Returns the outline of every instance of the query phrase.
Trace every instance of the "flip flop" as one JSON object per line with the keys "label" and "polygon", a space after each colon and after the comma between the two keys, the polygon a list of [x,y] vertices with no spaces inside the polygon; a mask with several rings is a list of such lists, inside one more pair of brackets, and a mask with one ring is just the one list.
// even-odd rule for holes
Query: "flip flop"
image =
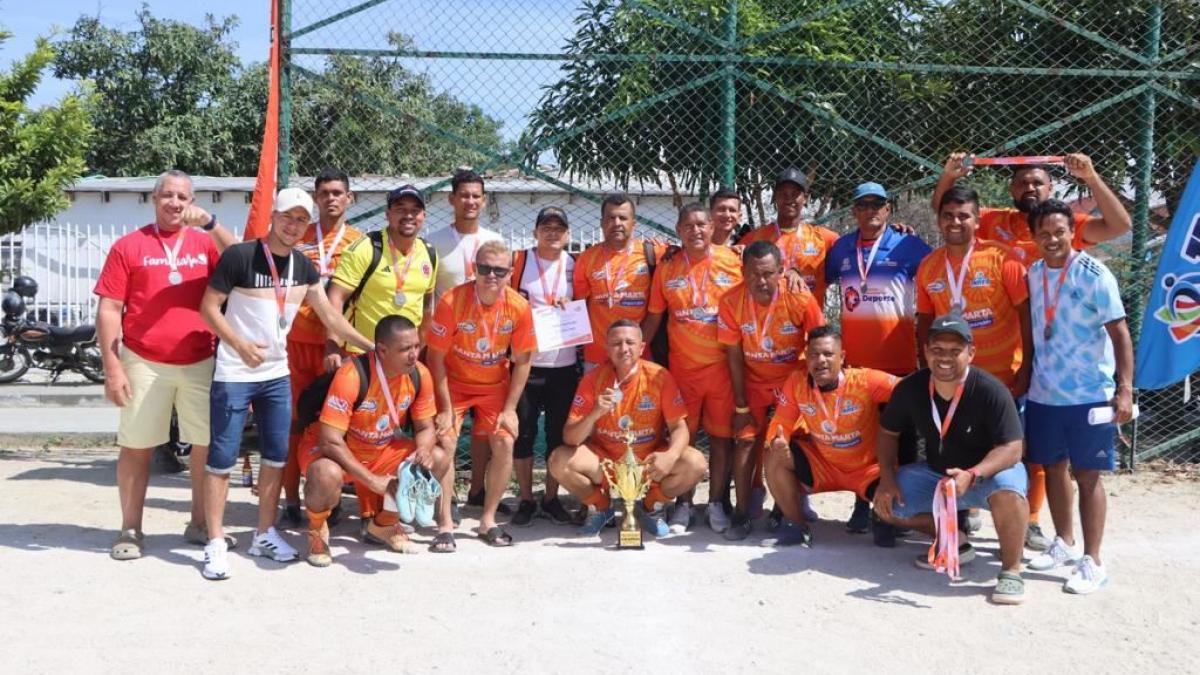
{"label": "flip flop", "polygon": [[442,493],[440,485],[427,468],[418,466],[418,477],[416,485],[417,497],[415,511],[415,517],[417,524],[423,527],[435,527],[434,506]]}
{"label": "flip flop", "polygon": [[399,465],[397,472],[398,482],[395,498],[398,516],[404,523],[411,523],[415,516],[414,510],[415,502],[416,475],[413,470],[414,466],[411,461],[406,460]]}
{"label": "flip flop", "polygon": [[449,532],[440,532],[435,537],[429,546],[429,550],[434,553],[452,553],[456,551],[456,543],[453,533]]}
{"label": "flip flop", "polygon": [[496,547],[507,547],[512,545],[513,541],[512,537],[499,526],[493,526],[485,532],[477,532],[477,536],[491,546]]}

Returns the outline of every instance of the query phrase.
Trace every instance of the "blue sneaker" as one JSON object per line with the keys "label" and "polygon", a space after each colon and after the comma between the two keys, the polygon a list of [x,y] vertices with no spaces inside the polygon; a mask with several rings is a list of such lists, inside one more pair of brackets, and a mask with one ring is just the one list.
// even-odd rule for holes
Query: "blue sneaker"
{"label": "blue sneaker", "polygon": [[586,517],[583,524],[577,530],[578,534],[582,536],[598,536],[605,526],[613,520],[615,516],[615,511],[611,507],[603,510],[597,510],[594,506],[589,506]]}
{"label": "blue sneaker", "polygon": [[667,537],[671,534],[671,530],[667,520],[665,509],[660,503],[654,510],[644,512],[641,517],[643,529],[652,534],[657,538],[663,538]]}
{"label": "blue sneaker", "polygon": [[412,523],[415,517],[417,497],[417,486],[418,478],[415,471],[416,465],[409,460],[404,460],[397,469],[398,485],[395,496],[398,516],[403,523]]}
{"label": "blue sneaker", "polygon": [[769,547],[784,547],[797,546],[812,547],[811,531],[808,526],[799,524],[784,518],[772,537],[762,540],[761,545]]}
{"label": "blue sneaker", "polygon": [[416,484],[416,491],[418,496],[415,507],[415,521],[422,527],[434,527],[436,523],[434,512],[435,505],[442,493],[440,485],[428,469],[418,466],[418,478]]}

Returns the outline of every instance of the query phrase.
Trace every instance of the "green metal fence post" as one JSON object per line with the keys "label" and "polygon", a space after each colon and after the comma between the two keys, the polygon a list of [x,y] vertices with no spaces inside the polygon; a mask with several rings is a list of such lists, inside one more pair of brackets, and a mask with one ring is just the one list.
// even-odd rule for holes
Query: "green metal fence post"
{"label": "green metal fence post", "polygon": [[[1135,195],[1131,249],[1131,287],[1125,292],[1128,299],[1126,306],[1130,329],[1135,345],[1140,337],[1143,299],[1145,295],[1146,242],[1149,229],[1149,218],[1152,172],[1154,157],[1154,130],[1156,111],[1156,91],[1149,87],[1142,95],[1140,106],[1140,128],[1138,132],[1138,154],[1135,178]],[[1152,63],[1158,59],[1161,38],[1162,18],[1162,2],[1156,1],[1151,6],[1147,16],[1147,36],[1144,54]],[[1138,450],[1138,439],[1135,426],[1135,432],[1131,445],[1130,467],[1133,467]]]}
{"label": "green metal fence post", "polygon": [[279,133],[277,175],[277,184],[279,188],[287,187],[291,173],[290,159],[291,151],[292,107],[291,46],[291,18],[292,4],[291,0],[276,0],[279,14],[278,38],[280,42],[280,82]]}
{"label": "green metal fence post", "polygon": [[[725,187],[734,189],[736,180],[736,114],[735,63],[730,60],[724,64],[723,94],[722,155],[722,182]],[[736,56],[737,47],[737,22],[738,0],[729,0],[725,23],[725,52],[728,57]]]}

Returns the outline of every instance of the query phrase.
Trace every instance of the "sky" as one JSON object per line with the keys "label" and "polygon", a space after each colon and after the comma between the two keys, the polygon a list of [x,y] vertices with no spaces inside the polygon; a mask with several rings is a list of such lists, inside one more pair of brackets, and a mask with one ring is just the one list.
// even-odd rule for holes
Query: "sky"
{"label": "sky", "polygon": [[[386,34],[392,30],[411,36],[419,49],[446,51],[529,52],[560,52],[566,39],[573,34],[577,3],[572,0],[389,0],[366,11],[296,39],[294,47],[386,47]],[[207,13],[219,18],[236,14],[240,21],[232,36],[243,62],[266,61],[269,47],[269,13],[272,0],[206,0],[202,2],[123,0],[0,0],[0,26],[14,35],[0,47],[0,63],[7,64],[32,50],[36,37],[66,31],[80,15],[98,15],[106,26],[133,30],[136,25],[135,12],[145,3],[156,17],[201,25]],[[428,75],[436,88],[481,107],[487,114],[503,121],[502,135],[509,140],[519,135],[526,116],[536,103],[544,86],[554,80],[559,63],[550,61],[533,62],[508,60],[409,59],[404,66]],[[359,3],[363,0],[294,0],[293,31]],[[53,103],[71,90],[75,83],[57,80],[47,70],[40,88],[29,102],[35,107]],[[295,63],[314,70],[321,68],[321,56],[300,56]]]}

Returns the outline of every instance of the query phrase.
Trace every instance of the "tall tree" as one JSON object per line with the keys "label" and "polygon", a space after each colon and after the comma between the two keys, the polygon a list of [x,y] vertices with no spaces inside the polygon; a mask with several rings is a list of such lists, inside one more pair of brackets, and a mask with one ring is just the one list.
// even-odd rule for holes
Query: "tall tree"
{"label": "tall tree", "polygon": [[[77,96],[67,96],[55,106],[32,109],[25,103],[41,81],[42,73],[54,58],[54,52],[48,41],[39,38],[32,53],[13,64],[10,72],[0,72],[0,235],[18,231],[26,225],[49,218],[68,205],[63,189],[76,180],[84,169],[84,153],[91,131],[84,105]],[[12,35],[0,30],[0,45]]]}

